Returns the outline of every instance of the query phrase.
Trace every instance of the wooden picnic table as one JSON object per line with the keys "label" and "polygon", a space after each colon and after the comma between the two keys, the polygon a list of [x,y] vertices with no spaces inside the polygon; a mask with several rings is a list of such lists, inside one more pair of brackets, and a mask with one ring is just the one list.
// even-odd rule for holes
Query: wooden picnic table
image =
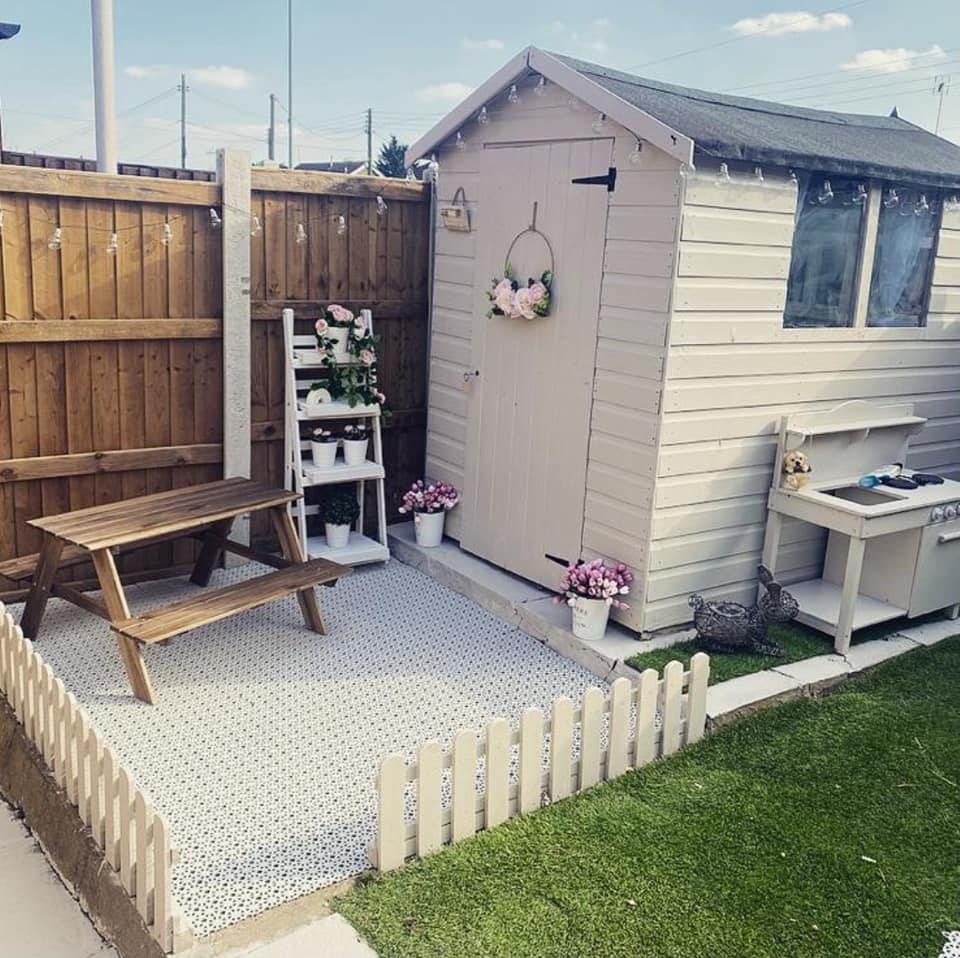
{"label": "wooden picnic table", "polygon": [[[141,644],[156,644],[198,627],[295,593],[307,627],[320,634],[326,632],[314,586],[333,583],[351,572],[351,568],[322,558],[308,561],[286,507],[300,495],[240,477],[158,493],[30,521],[44,533],[40,553],[0,565],[0,576],[33,580],[20,623],[25,636],[36,641],[49,596],[54,595],[110,621],[132,689],[136,697],[152,705],[155,696],[141,653]],[[202,591],[186,599],[136,616],[131,614],[114,560],[114,553],[184,536],[199,538],[203,543],[189,580],[200,587],[207,586],[222,551],[230,551],[275,567],[276,571],[221,588]],[[264,509],[269,512],[281,546],[282,557],[252,549],[228,538],[235,517]],[[57,580],[58,570],[85,560],[92,561],[102,592],[101,601]]]}

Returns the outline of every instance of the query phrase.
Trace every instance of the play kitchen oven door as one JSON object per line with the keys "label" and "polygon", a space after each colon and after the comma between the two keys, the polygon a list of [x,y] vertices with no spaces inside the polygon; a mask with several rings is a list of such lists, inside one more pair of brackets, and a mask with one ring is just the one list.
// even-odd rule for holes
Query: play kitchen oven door
{"label": "play kitchen oven door", "polygon": [[918,557],[910,599],[908,615],[912,617],[942,609],[960,601],[960,518],[926,525],[921,531]]}

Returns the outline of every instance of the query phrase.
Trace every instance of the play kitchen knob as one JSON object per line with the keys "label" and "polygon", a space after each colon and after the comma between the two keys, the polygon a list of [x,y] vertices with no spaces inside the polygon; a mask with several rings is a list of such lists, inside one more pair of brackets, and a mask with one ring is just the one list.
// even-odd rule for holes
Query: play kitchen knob
{"label": "play kitchen knob", "polygon": [[945,517],[945,511],[944,507],[938,506],[933,508],[930,518],[931,518],[931,521],[936,522],[943,521]]}

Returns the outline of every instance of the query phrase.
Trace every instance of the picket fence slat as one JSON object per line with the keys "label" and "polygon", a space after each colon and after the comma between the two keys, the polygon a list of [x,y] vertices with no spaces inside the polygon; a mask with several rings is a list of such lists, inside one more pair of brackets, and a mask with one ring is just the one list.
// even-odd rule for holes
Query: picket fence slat
{"label": "picket fence slat", "polygon": [[461,730],[455,738],[453,748],[451,820],[452,828],[452,841],[458,841],[474,834],[476,830],[476,810],[475,806],[476,792],[477,736],[472,730]]}
{"label": "picket fence slat", "polygon": [[[545,802],[552,803],[677,751],[682,745],[700,740],[705,732],[709,657],[697,652],[688,671],[676,660],[665,667],[662,678],[650,668],[633,681],[621,676],[611,686],[608,699],[598,687],[585,690],[579,710],[566,696],[556,699],[550,708],[549,746],[544,753],[544,715],[537,707],[522,712],[515,731],[505,719],[491,720],[483,738],[470,729],[457,732],[450,749],[443,753],[436,741],[424,744],[417,758],[406,765],[398,754],[383,759],[378,776],[379,809],[376,838],[370,847],[370,860],[383,871],[399,867],[407,858],[420,856],[534,810]],[[411,781],[416,783],[416,809],[411,821],[405,817],[405,795]],[[450,768],[451,802],[444,806],[441,787],[445,770]],[[478,758],[485,764],[485,785],[480,787],[476,775]],[[511,749],[516,748],[516,781],[510,781]]]}
{"label": "picket fence slat", "polygon": [[[166,823],[106,745],[74,697],[0,603],[0,691],[6,697],[29,738],[100,847],[108,864],[119,872],[121,882],[156,941],[166,953],[186,949],[194,939],[172,897],[172,868],[176,858]],[[427,802],[421,814],[422,834],[433,836],[431,849],[440,847],[442,811]],[[427,786],[438,791],[445,759],[438,743],[430,758],[434,772]],[[401,759],[400,778],[401,787],[397,853],[402,864],[405,844],[402,785],[405,773]],[[475,783],[471,780],[471,794],[475,794]]]}

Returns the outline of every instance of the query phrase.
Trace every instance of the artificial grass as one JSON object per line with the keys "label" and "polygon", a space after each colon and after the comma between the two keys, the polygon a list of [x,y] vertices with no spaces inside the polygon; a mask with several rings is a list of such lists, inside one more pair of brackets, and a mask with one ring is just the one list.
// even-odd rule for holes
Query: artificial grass
{"label": "artificial grass", "polygon": [[[710,684],[784,664],[819,655],[832,651],[832,640],[824,634],[798,624],[769,625],[768,638],[783,648],[784,656],[778,657],[749,653],[711,653]],[[627,659],[626,664],[640,671],[649,668],[662,672],[663,667],[672,660],[680,660],[687,666],[692,655],[701,649],[692,639],[669,647],[639,653]]]}
{"label": "artificial grass", "polygon": [[848,684],[829,698],[797,700],[739,722],[672,757],[466,841],[404,869],[361,885],[336,904],[383,958],[577,958],[596,955],[612,958],[931,958],[943,947],[942,931],[960,928],[960,643],[960,637],[907,654]]}

